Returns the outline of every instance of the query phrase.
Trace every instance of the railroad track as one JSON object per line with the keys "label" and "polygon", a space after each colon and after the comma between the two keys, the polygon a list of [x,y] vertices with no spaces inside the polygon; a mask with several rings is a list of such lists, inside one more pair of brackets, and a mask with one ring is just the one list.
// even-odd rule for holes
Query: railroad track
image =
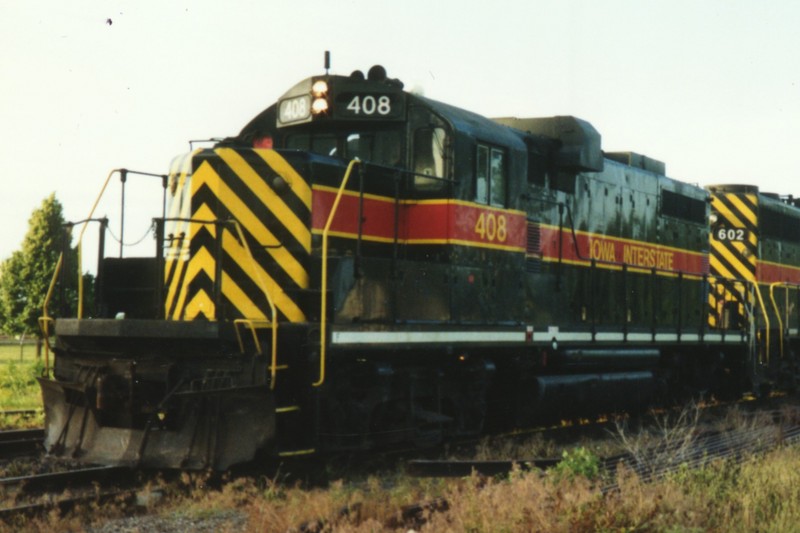
{"label": "railroad track", "polygon": [[[800,443],[800,424],[790,423],[738,431],[713,433],[696,439],[691,445],[668,448],[645,450],[638,454],[626,454],[603,460],[600,467],[610,474],[608,478],[615,479],[614,474],[619,465],[623,464],[645,481],[657,479],[684,468],[695,469],[721,459],[732,459],[739,462],[755,454],[763,454],[781,445]],[[603,493],[617,488],[617,483],[613,482],[603,487]]]}
{"label": "railroad track", "polygon": [[43,411],[40,407],[36,409],[20,409],[4,410],[0,410],[0,416],[19,416],[23,418],[30,418],[39,414]]}
{"label": "railroad track", "polygon": [[[598,488],[603,495],[619,490],[616,480],[616,470],[622,465],[636,473],[643,481],[654,481],[680,469],[697,469],[716,460],[725,459],[741,462],[754,455],[765,453],[781,445],[800,445],[800,412],[796,407],[791,411],[775,410],[756,413],[762,415],[762,422],[727,430],[702,432],[690,427],[681,438],[657,445],[608,457],[602,460],[599,466],[603,474]],[[506,474],[517,468],[524,470],[549,468],[559,463],[561,459],[551,458],[537,458],[496,461],[453,460],[415,460],[407,462],[407,474],[425,477],[459,477],[468,476],[475,472],[482,475],[491,476]],[[416,529],[427,521],[430,513],[447,511],[450,503],[442,497],[433,500],[405,506],[398,510],[399,523],[391,526]],[[320,520],[302,525],[300,530],[309,533],[329,530],[336,518],[330,521]],[[350,512],[350,508],[340,511],[340,516]],[[763,423],[763,419],[771,419],[772,423]]]}
{"label": "railroad track", "polygon": [[[624,465],[645,480],[655,479],[681,468],[697,468],[714,460],[728,458],[741,459],[752,454],[763,453],[782,444],[795,444],[800,442],[800,426],[796,413],[792,420],[769,425],[728,431],[715,431],[699,432],[687,430],[684,436],[672,442],[603,458],[600,462],[600,469],[608,474],[611,479],[619,465]],[[434,460],[420,459],[407,461],[407,474],[418,477],[465,477],[474,472],[480,475],[492,476],[509,474],[515,467],[521,470],[539,469],[544,470],[550,468],[561,462],[561,458],[521,458],[510,460]],[[775,410],[763,413],[777,420],[783,415]],[[603,490],[611,490],[615,485],[607,485]]]}
{"label": "railroad track", "polygon": [[43,451],[44,429],[40,428],[34,429],[25,429],[4,431],[0,432],[0,458],[6,458],[24,455],[31,455]]}
{"label": "railroad track", "polygon": [[134,498],[138,487],[136,471],[127,467],[91,467],[82,469],[6,478],[0,479],[0,491],[6,496],[6,507],[0,509],[0,520],[5,521],[17,516],[39,514],[57,508],[63,512],[70,509],[79,503],[90,502],[120,501],[121,499]]}

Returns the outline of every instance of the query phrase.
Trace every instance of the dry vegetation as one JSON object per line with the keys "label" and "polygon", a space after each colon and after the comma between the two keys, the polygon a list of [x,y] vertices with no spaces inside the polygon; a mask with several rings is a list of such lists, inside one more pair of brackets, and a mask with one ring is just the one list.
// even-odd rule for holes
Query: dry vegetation
{"label": "dry vegetation", "polygon": [[[61,518],[57,513],[0,527],[0,531],[40,530],[113,532],[122,531],[343,531],[348,532],[399,531],[507,532],[528,531],[792,531],[800,524],[800,449],[789,445],[739,463],[728,460],[712,462],[699,469],[679,468],[653,482],[645,482],[634,473],[621,467],[611,480],[598,469],[598,456],[621,448],[635,453],[642,447],[670,440],[679,448],[697,428],[695,413],[689,412],[639,434],[622,427],[604,443],[585,443],[581,446],[562,449],[537,437],[508,451],[563,456],[560,466],[547,472],[515,470],[508,478],[488,478],[475,475],[459,479],[413,479],[399,470],[363,478],[348,475],[324,488],[308,488],[279,475],[272,479],[238,478],[211,489],[205,477],[185,475],[176,483],[157,482],[139,495],[140,507],[123,504],[84,509]],[[723,428],[770,424],[735,411],[717,423]],[[497,457],[485,445],[477,455]],[[121,518],[135,510],[145,515],[132,518]]]}

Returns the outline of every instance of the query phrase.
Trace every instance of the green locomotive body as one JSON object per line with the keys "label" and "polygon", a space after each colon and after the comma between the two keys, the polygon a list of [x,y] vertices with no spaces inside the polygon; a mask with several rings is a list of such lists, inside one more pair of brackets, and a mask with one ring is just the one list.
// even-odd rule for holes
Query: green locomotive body
{"label": "green locomotive body", "polygon": [[264,453],[284,456],[438,442],[449,437],[631,409],[691,394],[729,395],[793,382],[798,323],[796,239],[759,227],[759,219],[800,216],[792,203],[770,200],[774,214],[752,218],[748,231],[760,236],[760,270],[724,273],[714,265],[718,193],[667,178],[662,163],[634,153],[603,153],[599,134],[589,123],[573,117],[490,119],[404,91],[402,84],[375,67],[368,74],[314,76],[299,83],[234,136],[175,159],[168,178],[166,213],[154,219],[157,246],[152,258],[99,258],[96,317],[57,317],[54,376],[41,378],[46,410],[48,450],[95,462],[190,468],[225,468]]}

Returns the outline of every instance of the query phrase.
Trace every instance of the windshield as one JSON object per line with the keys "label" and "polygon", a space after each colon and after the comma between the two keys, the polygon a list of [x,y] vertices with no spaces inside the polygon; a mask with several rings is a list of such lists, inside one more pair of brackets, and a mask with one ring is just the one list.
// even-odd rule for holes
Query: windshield
{"label": "windshield", "polygon": [[348,131],[333,133],[298,133],[287,136],[285,144],[285,148],[304,150],[319,154],[349,159],[358,158],[378,165],[398,167],[404,166],[405,162],[401,130],[373,130],[371,131]]}

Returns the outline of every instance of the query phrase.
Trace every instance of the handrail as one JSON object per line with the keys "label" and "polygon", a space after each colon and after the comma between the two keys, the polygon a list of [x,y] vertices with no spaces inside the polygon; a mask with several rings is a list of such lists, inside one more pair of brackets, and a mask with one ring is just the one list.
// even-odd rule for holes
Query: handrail
{"label": "handrail", "polygon": [[77,245],[78,253],[78,310],[77,317],[78,319],[82,318],[83,310],[83,277],[81,274],[82,263],[81,265],[82,255],[82,239],[90,221],[93,217],[94,212],[98,205],[113,175],[118,172],[121,172],[125,169],[113,169],[108,175],[88,215],[83,223],[78,239]]}
{"label": "handrail", "polygon": [[257,355],[263,355],[263,349],[257,335],[256,330],[259,326],[266,325],[271,325],[271,321],[256,320],[250,319],[235,319],[234,322],[235,331],[240,350],[243,354],[245,350],[244,342],[238,326],[243,323],[250,330]]}
{"label": "handrail", "polygon": [[[262,291],[270,308],[271,317],[269,322],[262,322],[269,325],[272,331],[271,348],[271,380],[270,387],[274,390],[278,367],[277,362],[277,331],[278,327],[277,308],[262,276],[239,222],[234,219],[219,220],[221,219],[208,220],[189,218],[171,217],[162,219],[166,221],[181,221],[203,225],[210,224],[218,225],[231,224],[236,228],[236,232],[249,259],[257,280],[259,287]],[[238,328],[238,324],[247,324],[253,334],[257,350],[261,355],[262,349],[254,330],[259,320],[245,319],[235,319],[234,323],[235,331],[241,350],[243,343]],[[222,278],[217,282],[222,283]]]}
{"label": "handrail", "polygon": [[45,344],[45,366],[41,375],[49,377],[49,356],[52,349],[50,343],[49,324],[54,323],[54,319],[51,317],[44,316],[38,318],[38,324],[41,332],[42,332]]}
{"label": "handrail", "polygon": [[[775,298],[774,289],[777,287],[782,287],[788,289],[793,287],[796,289],[800,288],[798,285],[786,282],[774,282],[770,284],[770,298],[779,324],[780,332],[780,356],[784,357],[784,326],[779,307]],[[787,321],[788,319],[788,312],[787,314]]]}
{"label": "handrail", "polygon": [[53,277],[49,286],[43,305],[43,316],[38,318],[39,327],[45,341],[45,362],[44,375],[49,376],[49,356],[51,349],[49,338],[49,328],[47,324],[54,323],[54,319],[48,315],[48,306],[54,290],[63,261],[63,252],[61,252],[57,261]]}
{"label": "handrail", "polygon": [[332,206],[322,233],[321,298],[320,323],[320,368],[318,380],[311,385],[317,387],[321,386],[325,381],[326,359],[327,312],[327,283],[328,235],[342,196],[351,174],[352,170],[356,165],[361,163],[360,159],[356,158],[349,163],[342,181]]}
{"label": "handrail", "polygon": [[782,284],[782,282],[777,282],[770,284],[769,288],[770,294],[770,299],[772,304],[775,311],[779,326],[780,350],[780,355],[782,358],[784,353],[783,346],[783,323],[777,303],[774,296],[774,289],[776,285]]}
{"label": "handrail", "polygon": [[[64,255],[62,251],[58,260],[44,301],[42,306],[43,314],[39,319],[39,325],[45,339],[45,375],[49,374],[49,355],[51,348],[49,341],[49,328],[45,324],[54,323],[54,319],[48,315],[47,310],[63,264]],[[78,257],[77,265],[78,271],[78,299],[77,318],[82,318],[83,308],[83,277],[81,274],[82,262],[81,247],[82,239],[89,222],[103,195],[114,173],[118,172],[122,169],[115,169],[110,171],[91,209],[88,217],[84,221],[77,243]]]}
{"label": "handrail", "polygon": [[754,287],[757,298],[762,312],[764,316],[766,336],[766,348],[765,352],[766,358],[766,362],[768,365],[770,358],[770,323],[769,319],[759,285],[757,281],[753,281],[752,286]]}
{"label": "handrail", "polygon": [[[93,217],[94,213],[110,182],[112,177],[116,173],[126,173],[131,172],[135,173],[162,177],[163,180],[165,176],[127,170],[123,168],[118,168],[110,171],[105,180],[102,187],[91,208],[88,216],[83,220],[81,230],[78,237],[77,248],[78,290],[77,315],[78,320],[83,317],[83,296],[84,288],[83,277],[81,272],[82,266],[82,239],[90,221],[94,221]],[[51,290],[48,291],[48,295],[43,305],[44,311],[43,318],[47,318],[46,308],[50,301],[52,290],[59,275],[62,262],[60,258],[51,281]]]}
{"label": "handrail", "polygon": [[[277,373],[277,333],[278,328],[277,309],[273,300],[264,282],[261,272],[258,268],[249,246],[240,225],[238,221],[234,220],[225,221],[233,224],[245,250],[250,258],[250,262],[256,275],[259,286],[264,294],[270,307],[271,319],[270,327],[272,331],[271,342],[270,388],[274,390],[275,386]],[[218,281],[222,284],[222,279]]]}
{"label": "handrail", "polygon": [[[747,292],[747,288],[753,281],[740,278],[731,278],[709,274],[705,279],[708,284],[710,294],[716,294],[716,289],[721,286],[723,291],[722,296],[727,297],[727,294],[741,299],[740,305],[743,305],[745,301],[749,302]],[[722,326],[724,316],[717,310],[715,317],[718,321],[717,328],[722,329],[729,329]],[[752,313],[747,316],[748,323],[752,322]]]}

